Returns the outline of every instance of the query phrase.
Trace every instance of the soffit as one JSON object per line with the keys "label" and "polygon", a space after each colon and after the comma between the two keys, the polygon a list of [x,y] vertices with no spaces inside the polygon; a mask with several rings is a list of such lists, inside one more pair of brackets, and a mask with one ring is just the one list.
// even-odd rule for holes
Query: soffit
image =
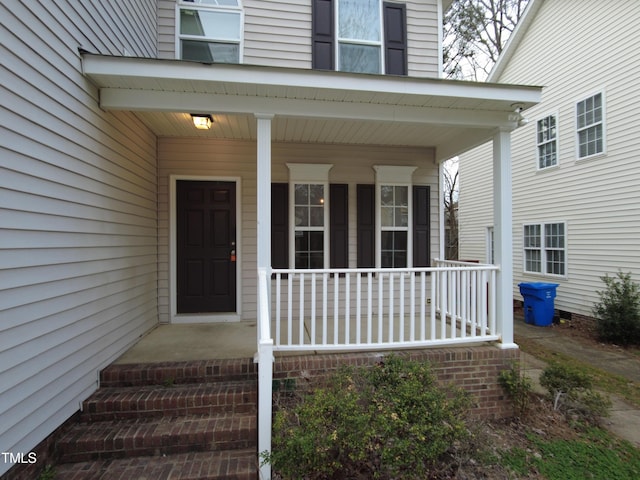
{"label": "soffit", "polygon": [[[239,65],[203,64],[182,61],[103,56],[82,53],[84,73],[100,88],[101,108],[133,111],[157,136],[191,136],[256,140],[255,114],[273,114],[273,141],[426,146],[435,147],[444,155],[455,154],[490,138],[497,128],[515,128],[518,123],[513,111],[515,103],[525,110],[540,101],[540,88],[534,87],[387,76]],[[213,128],[207,131],[196,131],[191,123],[189,113],[211,113],[214,118]]]}

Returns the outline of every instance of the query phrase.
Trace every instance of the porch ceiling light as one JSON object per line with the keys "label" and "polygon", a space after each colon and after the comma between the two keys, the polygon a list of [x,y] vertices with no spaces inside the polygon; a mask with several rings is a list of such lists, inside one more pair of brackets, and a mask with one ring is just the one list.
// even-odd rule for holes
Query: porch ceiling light
{"label": "porch ceiling light", "polygon": [[192,119],[195,127],[203,130],[210,129],[213,122],[212,116],[207,114],[191,114]]}

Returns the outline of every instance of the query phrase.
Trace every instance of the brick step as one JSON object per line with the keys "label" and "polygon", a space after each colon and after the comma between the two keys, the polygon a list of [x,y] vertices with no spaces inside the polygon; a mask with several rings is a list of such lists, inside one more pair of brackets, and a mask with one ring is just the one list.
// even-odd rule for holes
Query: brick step
{"label": "brick step", "polygon": [[62,464],[55,467],[55,480],[203,480],[256,480],[258,468],[256,450],[244,449],[219,452],[196,452],[163,456],[152,456],[121,459],[100,460],[92,462],[83,462],[71,464]]}
{"label": "brick step", "polygon": [[89,461],[140,456],[152,456],[204,451],[216,451],[255,448],[257,444],[257,417],[255,413],[239,413],[211,416],[190,416],[110,421],[77,424],[68,430],[57,443],[61,463]]}
{"label": "brick step", "polygon": [[218,383],[190,384],[179,384],[171,387],[157,386],[119,387],[102,387],[83,403],[83,412],[80,417],[83,422],[113,420],[131,418],[142,418],[187,415],[216,415],[222,413],[248,413],[257,411],[257,385],[255,380]]}
{"label": "brick step", "polygon": [[100,373],[100,387],[136,386],[151,385],[170,385],[190,383],[209,383],[227,381],[248,380],[257,378],[257,367],[252,358],[242,358],[238,359],[218,359],[194,361],[168,362],[137,364],[118,364],[110,365]]}

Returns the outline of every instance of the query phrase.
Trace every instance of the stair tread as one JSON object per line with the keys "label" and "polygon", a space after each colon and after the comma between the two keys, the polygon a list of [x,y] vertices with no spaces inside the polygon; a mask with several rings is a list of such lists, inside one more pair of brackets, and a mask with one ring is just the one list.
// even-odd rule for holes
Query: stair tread
{"label": "stair tread", "polygon": [[224,390],[231,391],[236,391],[241,390],[252,391],[257,389],[257,383],[253,380],[237,380],[217,383],[188,383],[169,386],[155,385],[150,385],[119,387],[117,386],[101,387],[88,398],[87,401],[98,399],[109,398],[116,396],[128,395],[145,396],[152,395],[188,393],[200,393],[219,392]]}
{"label": "stair tread", "polygon": [[257,418],[255,413],[218,414],[217,415],[164,417],[154,418],[142,418],[95,422],[76,425],[69,429],[59,441],[58,446],[64,462],[78,461],[102,458],[178,453],[190,451],[217,450],[240,448],[248,448],[256,445]]}
{"label": "stair tread", "polygon": [[162,456],[138,457],[123,459],[114,459],[58,465],[55,469],[56,479],[63,480],[193,480],[216,480],[220,479],[255,480],[257,473],[257,456],[255,450],[247,449],[240,450],[205,452],[194,452]]}
{"label": "stair tread", "polygon": [[177,384],[228,381],[257,378],[257,366],[251,358],[240,358],[236,359],[220,359],[196,361],[167,362],[132,364],[113,364],[101,371],[101,386],[128,386],[173,383]]}

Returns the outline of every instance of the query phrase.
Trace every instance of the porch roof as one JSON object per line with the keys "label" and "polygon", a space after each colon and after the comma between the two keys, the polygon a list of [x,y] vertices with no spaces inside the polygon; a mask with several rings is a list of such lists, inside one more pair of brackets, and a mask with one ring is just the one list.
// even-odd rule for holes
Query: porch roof
{"label": "porch roof", "polygon": [[[257,139],[255,114],[273,114],[273,142],[340,143],[368,145],[400,145],[434,147],[438,160],[443,160],[489,140],[497,129],[515,129],[521,117],[516,108],[524,110],[541,101],[541,87],[380,75],[370,75],[341,72],[231,64],[204,64],[190,61],[108,56],[81,52],[83,72],[100,90],[100,106],[105,109],[133,111],[157,136],[191,136],[253,140]],[[189,113],[211,113],[215,124],[208,131],[194,130]]]}

